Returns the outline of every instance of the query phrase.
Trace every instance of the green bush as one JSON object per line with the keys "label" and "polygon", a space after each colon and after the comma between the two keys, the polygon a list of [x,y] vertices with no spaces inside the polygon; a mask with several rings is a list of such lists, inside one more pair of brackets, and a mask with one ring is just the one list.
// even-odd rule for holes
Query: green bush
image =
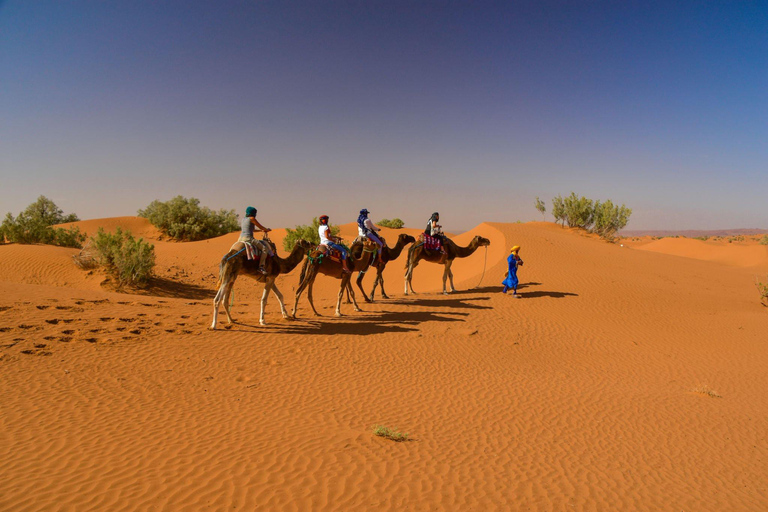
{"label": "green bush", "polygon": [[[319,232],[320,220],[316,217],[312,220],[312,225],[299,225],[295,227],[295,229],[286,228],[286,235],[283,241],[283,246],[286,251],[292,251],[295,244],[298,240],[303,239],[317,245],[320,243]],[[338,234],[340,227],[329,224],[331,233],[334,237]]]}
{"label": "green bush", "polygon": [[398,218],[392,219],[383,219],[377,223],[380,226],[395,229],[399,229],[404,227],[404,222]]}
{"label": "green bush", "polygon": [[35,203],[30,204],[24,211],[14,218],[11,213],[7,214],[0,227],[0,238],[14,243],[27,244],[39,243],[59,246],[81,248],[86,236],[80,232],[79,228],[73,226],[68,229],[52,227],[57,224],[79,221],[76,214],[63,215],[63,211],[57,207],[55,203],[44,196],[40,196]]}
{"label": "green bush", "polygon": [[124,231],[119,227],[114,234],[105,232],[102,228],[90,239],[91,249],[98,264],[104,267],[108,272],[114,276],[120,285],[144,286],[151,278],[155,262],[154,245],[144,242],[142,238],[136,240],[129,231]]}
{"label": "green bush", "polygon": [[622,206],[614,205],[610,199],[603,202],[598,201],[595,203],[592,217],[593,223],[593,231],[605,238],[613,237],[616,232],[625,227],[631,214],[631,209],[627,208],[623,205]]}
{"label": "green bush", "polygon": [[543,218],[546,212],[546,207],[544,202],[538,197],[536,197],[535,202],[535,206],[538,211],[542,214],[542,218]]}
{"label": "green bush", "polygon": [[559,195],[552,199],[552,213],[555,219],[555,222],[560,222],[563,226],[566,218],[565,207],[565,203],[562,197]]}
{"label": "green bush", "polygon": [[756,278],[756,286],[760,295],[761,302],[763,305],[768,306],[768,275],[765,283],[758,278]]}
{"label": "green bush", "polygon": [[587,229],[592,225],[594,216],[594,201],[583,196],[580,199],[573,191],[572,194],[564,199],[566,221],[570,227],[577,227]]}
{"label": "green bush", "polygon": [[768,235],[765,235],[760,239],[759,244],[764,245],[768,245]]}
{"label": "green bush", "polygon": [[166,202],[155,200],[144,209],[138,211],[138,216],[146,218],[163,233],[176,240],[191,241],[206,239],[223,235],[239,229],[238,217],[234,210],[226,210],[222,209],[217,212],[205,207],[200,207],[200,200],[196,198],[186,198],[180,195]]}

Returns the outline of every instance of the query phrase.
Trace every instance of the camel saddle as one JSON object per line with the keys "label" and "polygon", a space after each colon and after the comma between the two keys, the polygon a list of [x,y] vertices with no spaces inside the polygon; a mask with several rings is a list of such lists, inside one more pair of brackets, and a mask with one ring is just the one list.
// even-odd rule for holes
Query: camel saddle
{"label": "camel saddle", "polygon": [[445,252],[442,246],[442,242],[440,238],[431,236],[424,233],[419,234],[419,242],[421,242],[425,250],[433,251],[434,250],[443,253]]}
{"label": "camel saddle", "polygon": [[[230,250],[240,251],[244,249],[246,252],[248,259],[255,259],[257,254],[262,248],[253,243],[249,242],[237,241],[232,246]],[[268,259],[276,255],[276,247],[274,243],[271,239],[263,239],[262,242],[266,242],[270,249],[267,254]]]}
{"label": "camel saddle", "polygon": [[312,252],[310,255],[310,259],[319,259],[321,264],[325,257],[337,263],[341,263],[341,253],[338,251],[329,247],[322,245],[318,245]]}

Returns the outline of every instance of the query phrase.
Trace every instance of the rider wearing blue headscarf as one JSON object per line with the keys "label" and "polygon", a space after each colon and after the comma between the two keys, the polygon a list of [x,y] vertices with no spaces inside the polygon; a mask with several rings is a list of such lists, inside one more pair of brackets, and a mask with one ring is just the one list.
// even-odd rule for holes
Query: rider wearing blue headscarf
{"label": "rider wearing blue headscarf", "polygon": [[359,236],[363,236],[375,242],[379,247],[379,260],[381,255],[384,244],[377,234],[380,229],[372,223],[372,221],[367,217],[370,212],[366,209],[361,209],[357,222],[358,226]]}

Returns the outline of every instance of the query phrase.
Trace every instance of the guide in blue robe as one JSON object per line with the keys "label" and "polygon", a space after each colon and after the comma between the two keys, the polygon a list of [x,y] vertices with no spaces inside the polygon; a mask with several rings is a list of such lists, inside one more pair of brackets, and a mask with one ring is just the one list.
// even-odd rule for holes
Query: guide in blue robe
{"label": "guide in blue robe", "polygon": [[[517,255],[519,251],[519,247],[516,246],[508,257],[508,274],[502,283],[504,286],[503,293],[506,293],[510,289],[514,290],[514,295],[517,295],[516,291],[519,283],[518,281],[517,272],[518,264],[522,265],[522,262]],[[516,247],[517,251],[514,250]]]}

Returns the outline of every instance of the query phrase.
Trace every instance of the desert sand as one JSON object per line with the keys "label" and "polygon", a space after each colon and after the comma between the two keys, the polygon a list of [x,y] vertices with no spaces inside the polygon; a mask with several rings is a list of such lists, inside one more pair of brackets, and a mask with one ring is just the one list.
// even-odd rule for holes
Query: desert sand
{"label": "desert sand", "polygon": [[[491,246],[453,264],[458,293],[440,294],[442,267],[422,262],[414,273],[415,296],[403,296],[404,255],[387,266],[385,286],[391,299],[363,305],[360,314],[344,303],[342,319],[332,317],[339,281],[319,275],[313,295],[323,317],[314,318],[304,297],[296,321],[283,320],[274,297],[269,297],[265,327],[258,327],[260,285],[244,277],[235,284],[234,327],[209,332],[218,261],[238,236],[234,234],[194,243],[165,242],[145,219],[125,217],[77,222],[86,232],[123,226],[156,244],[158,280],[144,293],[122,293],[105,284],[101,272],[77,270],[70,258],[77,250],[44,246],[0,245],[0,510],[670,510],[768,510],[768,309],[760,305],[754,285],[755,274],[768,272],[768,248],[755,243],[731,244],[682,239],[646,240],[621,246],[548,223],[484,224],[453,238],[463,246],[476,234],[491,239]],[[509,246],[521,244],[520,299],[500,294]],[[372,435],[374,424],[407,431],[410,441],[398,443]],[[291,305],[300,268],[276,281]],[[387,240],[420,230],[384,230]],[[272,232],[281,254],[284,229]],[[352,237],[355,227],[342,225],[342,236]]]}

